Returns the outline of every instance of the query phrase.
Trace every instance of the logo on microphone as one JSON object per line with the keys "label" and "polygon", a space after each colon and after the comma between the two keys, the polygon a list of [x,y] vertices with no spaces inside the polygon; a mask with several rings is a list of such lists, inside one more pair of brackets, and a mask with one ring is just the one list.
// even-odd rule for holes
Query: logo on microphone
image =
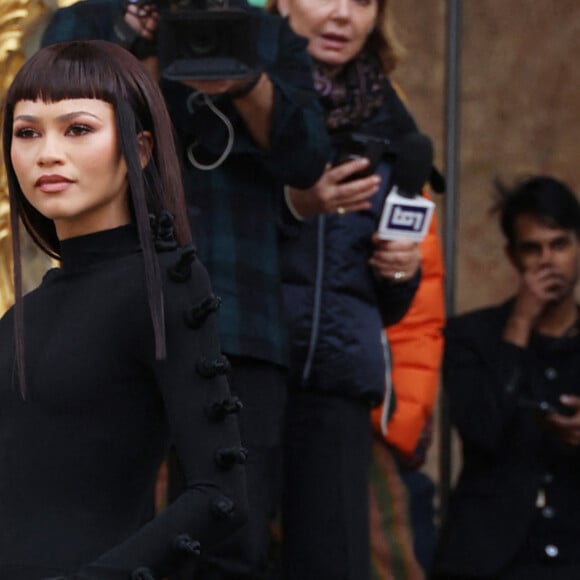
{"label": "logo on microphone", "polygon": [[391,211],[387,221],[388,227],[396,230],[412,232],[420,232],[424,226],[427,214],[427,209],[425,208],[400,204],[396,204],[391,207]]}
{"label": "logo on microphone", "polygon": [[380,239],[395,240],[399,239],[417,241],[421,241],[427,232],[434,208],[434,202],[421,196],[407,197],[399,194],[397,186],[393,186],[386,199],[377,232]]}

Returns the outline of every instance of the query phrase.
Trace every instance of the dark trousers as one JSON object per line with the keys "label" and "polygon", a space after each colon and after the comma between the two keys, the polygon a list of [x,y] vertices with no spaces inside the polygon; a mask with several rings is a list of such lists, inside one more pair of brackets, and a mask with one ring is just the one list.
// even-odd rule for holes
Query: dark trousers
{"label": "dark trousers", "polygon": [[[265,580],[270,576],[268,553],[270,542],[270,524],[281,497],[282,435],[287,386],[285,372],[281,367],[267,362],[248,358],[228,356],[232,366],[229,382],[232,393],[240,398],[244,406],[239,416],[242,445],[248,449],[246,473],[249,510],[248,523],[209,554],[203,553],[194,573],[182,578],[201,580]],[[175,480],[175,467],[170,474],[170,480]]]}
{"label": "dark trousers", "polygon": [[291,391],[289,395],[284,447],[283,552],[284,580],[370,580],[369,520],[368,515],[368,480],[371,441],[369,406],[356,400],[316,394],[309,392]]}

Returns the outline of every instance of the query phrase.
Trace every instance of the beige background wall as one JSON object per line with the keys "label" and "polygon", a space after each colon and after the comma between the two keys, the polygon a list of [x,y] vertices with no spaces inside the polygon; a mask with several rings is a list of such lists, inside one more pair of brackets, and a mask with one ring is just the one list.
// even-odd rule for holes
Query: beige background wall
{"label": "beige background wall", "polygon": [[[456,306],[459,312],[501,299],[514,287],[512,274],[504,259],[502,245],[495,218],[489,216],[493,179],[497,176],[509,182],[517,177],[532,173],[550,173],[563,179],[580,191],[580,147],[577,142],[580,129],[580,3],[576,0],[463,0],[462,76],[460,130],[460,169],[458,203]],[[444,0],[392,0],[400,38],[408,49],[407,59],[395,74],[408,96],[411,107],[422,127],[435,140],[438,159],[442,165],[444,150],[445,46],[446,4]]]}

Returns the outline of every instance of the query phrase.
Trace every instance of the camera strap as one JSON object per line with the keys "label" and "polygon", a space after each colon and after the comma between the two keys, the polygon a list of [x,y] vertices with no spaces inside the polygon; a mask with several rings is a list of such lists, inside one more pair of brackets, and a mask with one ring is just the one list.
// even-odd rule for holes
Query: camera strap
{"label": "camera strap", "polygon": [[195,91],[190,94],[187,100],[187,107],[190,113],[194,112],[195,107],[206,105],[225,125],[228,133],[228,139],[223,152],[214,162],[207,164],[199,162],[195,157],[194,153],[194,149],[197,143],[191,143],[187,148],[187,156],[190,163],[196,168],[200,170],[207,171],[213,170],[222,165],[229,155],[233,147],[234,141],[234,128],[228,117],[217,107],[208,94],[202,91]]}

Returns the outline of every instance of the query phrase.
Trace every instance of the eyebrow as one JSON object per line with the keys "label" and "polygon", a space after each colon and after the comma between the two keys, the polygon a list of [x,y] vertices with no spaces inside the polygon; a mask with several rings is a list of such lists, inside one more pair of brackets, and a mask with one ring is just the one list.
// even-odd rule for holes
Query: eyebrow
{"label": "eyebrow", "polygon": [[[79,116],[89,116],[100,122],[101,118],[87,111],[80,111],[75,111],[61,115],[56,118],[57,121],[63,122],[69,121]],[[14,117],[14,121],[38,122],[40,119],[39,117],[32,115],[19,115]]]}
{"label": "eyebrow", "polygon": [[[530,247],[534,246],[534,247],[542,245],[545,242],[537,240],[529,240],[523,239],[525,240],[521,240],[516,244],[520,247],[526,246]],[[557,243],[564,241],[570,241],[571,239],[570,235],[566,234],[561,234],[547,241],[548,244],[552,244]]]}

